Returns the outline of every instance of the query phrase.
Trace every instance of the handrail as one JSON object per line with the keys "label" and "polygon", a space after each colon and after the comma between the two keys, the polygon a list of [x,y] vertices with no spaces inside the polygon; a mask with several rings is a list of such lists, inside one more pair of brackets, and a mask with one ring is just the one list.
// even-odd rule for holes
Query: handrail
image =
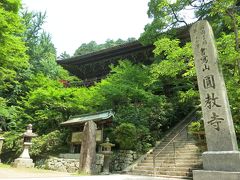
{"label": "handrail", "polygon": [[[155,156],[153,152],[153,166],[154,176],[156,176],[156,164],[155,160],[158,155],[170,144],[173,142],[174,142],[175,138],[190,124],[193,120],[194,119],[192,119],[176,134],[160,151],[159,151]],[[183,121],[185,121],[193,115],[200,107],[199,105],[198,107],[191,112],[185,117]],[[174,162],[175,160],[175,147],[174,148]],[[172,145],[174,146],[176,145]]]}

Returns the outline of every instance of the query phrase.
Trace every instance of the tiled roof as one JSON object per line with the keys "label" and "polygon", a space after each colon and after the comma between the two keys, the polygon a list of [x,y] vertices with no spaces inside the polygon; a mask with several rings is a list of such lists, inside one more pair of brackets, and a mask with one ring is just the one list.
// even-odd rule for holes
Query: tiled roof
{"label": "tiled roof", "polygon": [[112,110],[106,110],[104,111],[94,113],[86,114],[85,114],[77,116],[73,116],[69,118],[70,119],[66,121],[61,123],[61,125],[71,125],[82,124],[88,121],[92,121],[96,122],[103,121],[109,119],[114,116],[114,114]]}

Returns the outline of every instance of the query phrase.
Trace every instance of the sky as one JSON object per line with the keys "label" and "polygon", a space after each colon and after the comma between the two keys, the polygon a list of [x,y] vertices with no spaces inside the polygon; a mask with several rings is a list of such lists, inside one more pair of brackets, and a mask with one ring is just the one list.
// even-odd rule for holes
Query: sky
{"label": "sky", "polygon": [[144,32],[144,26],[151,21],[147,16],[148,4],[149,0],[23,0],[23,6],[30,11],[40,12],[45,12],[46,10],[47,16],[43,29],[50,34],[53,42],[57,50],[58,55],[65,51],[69,54],[72,55],[79,46],[83,43],[87,43],[93,40],[99,44],[103,43],[108,39],[116,40],[120,38],[126,40],[130,37],[139,38],[140,34]]}

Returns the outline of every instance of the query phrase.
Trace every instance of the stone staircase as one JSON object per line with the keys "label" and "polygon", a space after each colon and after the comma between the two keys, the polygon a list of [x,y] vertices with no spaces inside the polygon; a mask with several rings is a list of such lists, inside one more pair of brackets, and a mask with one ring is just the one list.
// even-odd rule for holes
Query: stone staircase
{"label": "stone staircase", "polygon": [[[200,150],[196,144],[195,140],[187,133],[187,125],[190,121],[193,114],[190,113],[189,117],[187,117],[181,122],[173,128],[171,132],[170,132],[159,142],[157,144],[154,149],[150,150],[148,153],[143,156],[134,164],[126,170],[128,174],[143,175],[153,176],[174,177],[180,178],[191,179],[192,175],[192,170],[197,169],[202,169],[202,163],[201,154]],[[154,166],[153,157],[155,157],[155,172],[154,170]]]}

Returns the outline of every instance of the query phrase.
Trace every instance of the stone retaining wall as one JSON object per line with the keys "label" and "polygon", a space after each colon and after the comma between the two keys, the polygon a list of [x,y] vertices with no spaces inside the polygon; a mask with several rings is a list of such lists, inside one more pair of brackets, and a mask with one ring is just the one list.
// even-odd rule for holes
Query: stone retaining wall
{"label": "stone retaining wall", "polygon": [[[46,160],[41,160],[36,162],[36,167],[52,170],[56,171],[65,172],[73,173],[78,172],[79,166],[79,159],[70,159],[54,157],[52,157]],[[96,172],[99,173],[102,171],[103,162],[104,156],[101,154],[97,154],[96,157]]]}
{"label": "stone retaining wall", "polygon": [[115,154],[113,154],[111,163],[110,167],[110,171],[121,171],[123,170],[134,162],[139,156],[136,152],[129,150],[121,150],[119,151],[113,153]]}
{"label": "stone retaining wall", "polygon": [[[36,164],[37,167],[47,169],[58,171],[65,172],[73,173],[78,171],[79,167],[79,155],[77,154],[63,154],[59,157],[61,158],[56,157],[52,157],[46,160],[37,161]],[[137,152],[131,151],[119,150],[121,151],[114,152],[112,156],[112,161],[110,165],[110,171],[121,171],[134,162],[138,157],[136,153]],[[102,154],[97,154],[96,157],[96,171],[98,174],[102,172],[103,163],[104,157]]]}
{"label": "stone retaining wall", "polygon": [[72,173],[77,172],[77,171],[79,168],[79,161],[76,159],[71,159],[55,158],[51,158],[45,161],[45,168],[48,169],[58,171],[64,172],[68,172]]}

